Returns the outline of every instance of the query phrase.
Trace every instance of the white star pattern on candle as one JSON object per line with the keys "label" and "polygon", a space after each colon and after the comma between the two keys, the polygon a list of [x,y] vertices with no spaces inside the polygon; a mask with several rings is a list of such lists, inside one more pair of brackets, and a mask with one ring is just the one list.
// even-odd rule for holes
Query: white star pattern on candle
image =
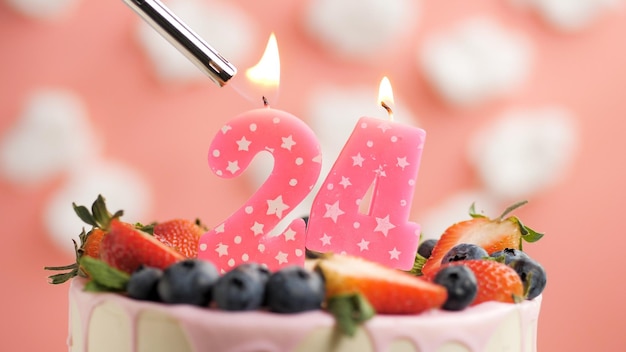
{"label": "white star pattern on candle", "polygon": [[233,174],[235,174],[240,168],[238,165],[238,161],[236,160],[234,161],[228,161],[228,165],[226,169],[227,170]]}
{"label": "white star pattern on candle", "polygon": [[259,223],[255,221],[252,227],[250,228],[253,232],[255,236],[261,234],[263,234],[263,230],[264,224]]}
{"label": "white star pattern on candle", "polygon": [[339,201],[336,201],[335,203],[331,205],[329,204],[325,204],[326,208],[326,212],[323,217],[326,218],[331,218],[335,224],[336,222],[337,224],[337,217],[341,215],[345,213],[345,212],[340,209],[339,206]]}
{"label": "white star pattern on candle", "polygon": [[289,208],[289,206],[284,203],[282,197],[282,195],[279,195],[276,199],[272,200],[267,200],[268,208],[266,215],[267,214],[268,215],[275,214],[280,220],[282,217],[282,212]]}
{"label": "white star pattern on candle", "polygon": [[390,257],[390,259],[394,259],[399,260],[399,255],[401,254],[400,250],[399,252],[395,246],[393,249],[394,250],[389,251]]}
{"label": "white star pattern on candle", "polygon": [[382,129],[380,130],[384,133],[392,128],[390,124],[386,123],[382,123],[378,125],[377,128]]}
{"label": "white star pattern on candle", "polygon": [[288,262],[287,258],[288,256],[288,254],[281,251],[279,251],[275,258],[278,262],[279,265]]}
{"label": "white star pattern on candle", "polygon": [[378,231],[383,233],[386,238],[388,235],[388,231],[391,229],[395,228],[396,226],[392,224],[389,220],[389,215],[387,215],[387,216],[383,218],[379,218],[377,217],[375,218],[377,223],[377,225],[374,231]]}
{"label": "white star pattern on candle", "polygon": [[249,151],[249,146],[251,143],[251,141],[247,140],[244,135],[242,138],[236,142],[238,146],[238,151]]}
{"label": "white star pattern on candle", "polygon": [[222,127],[221,130],[222,133],[225,134],[230,130],[233,128],[229,125],[226,125]]}
{"label": "white star pattern on candle", "polygon": [[380,177],[385,177],[387,176],[385,170],[384,172],[384,167],[381,165],[379,165],[378,169],[374,170],[374,174],[375,173]]}
{"label": "white star pattern on candle", "polygon": [[346,189],[347,187],[352,185],[348,177],[341,176],[342,180],[338,183],[341,185]]}
{"label": "white star pattern on candle", "polygon": [[403,169],[401,170],[404,170],[406,166],[410,165],[411,164],[407,162],[407,157],[401,157],[403,158],[398,157],[397,160],[397,164],[395,164]]}
{"label": "white star pattern on candle", "polygon": [[223,233],[225,229],[225,224],[223,223],[221,224],[215,228],[215,232],[218,233]]}
{"label": "white star pattern on candle", "polygon": [[331,238],[333,238],[325,233],[324,234],[320,239],[322,241],[322,245],[326,246],[331,244]]}
{"label": "white star pattern on candle", "polygon": [[281,148],[287,149],[287,150],[291,151],[292,145],[293,147],[296,143],[293,140],[292,134],[287,137],[282,137],[281,136],[282,140]]}
{"label": "white star pattern on candle", "polygon": [[295,241],[295,237],[297,233],[293,230],[290,228],[289,228],[285,231],[284,235],[285,237],[285,241]]}
{"label": "white star pattern on candle", "polygon": [[228,255],[228,245],[225,245],[221,242],[220,242],[215,250],[218,253],[219,257],[226,255]]}
{"label": "white star pattern on candle", "polygon": [[365,240],[363,237],[360,242],[357,245],[359,248],[361,252],[367,250],[369,250],[369,244],[370,242]]}
{"label": "white star pattern on candle", "polygon": [[365,161],[365,160],[361,155],[359,152],[357,155],[352,157],[353,161],[353,166],[358,166],[362,167],[363,165],[363,161]]}

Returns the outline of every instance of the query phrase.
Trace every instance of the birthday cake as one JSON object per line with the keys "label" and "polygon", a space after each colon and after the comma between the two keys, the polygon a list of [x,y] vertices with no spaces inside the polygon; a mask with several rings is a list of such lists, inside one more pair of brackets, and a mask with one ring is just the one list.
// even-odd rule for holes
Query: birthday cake
{"label": "birthday cake", "polygon": [[190,351],[518,351],[536,351],[538,318],[546,279],[544,268],[519,249],[523,240],[534,242],[542,236],[526,227],[515,217],[504,214],[494,220],[475,214],[473,219],[457,223],[448,228],[438,241],[425,241],[420,245],[413,270],[406,272],[350,255],[311,253],[304,266],[291,265],[271,271],[264,265],[245,263],[221,274],[210,261],[197,259],[197,243],[204,230],[199,223],[179,219],[147,225],[120,222],[121,211],[111,215],[106,209],[103,198],[99,197],[92,207],[93,214],[85,207],[73,205],[77,214],[94,228],[80,235],[81,244],[76,246],[77,263],[67,266],[46,268],[50,270],[70,270],[50,277],[52,283],[71,282],[69,292],[69,324],[68,349],[73,352],[124,351]]}

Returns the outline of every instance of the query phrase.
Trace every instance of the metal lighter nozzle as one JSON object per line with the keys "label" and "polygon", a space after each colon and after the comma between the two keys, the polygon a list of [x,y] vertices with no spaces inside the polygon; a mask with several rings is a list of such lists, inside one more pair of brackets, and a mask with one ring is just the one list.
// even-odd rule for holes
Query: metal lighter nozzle
{"label": "metal lighter nozzle", "polygon": [[237,69],[208,44],[165,6],[158,0],[122,0],[150,25],[215,82],[218,86],[223,86],[236,74]]}

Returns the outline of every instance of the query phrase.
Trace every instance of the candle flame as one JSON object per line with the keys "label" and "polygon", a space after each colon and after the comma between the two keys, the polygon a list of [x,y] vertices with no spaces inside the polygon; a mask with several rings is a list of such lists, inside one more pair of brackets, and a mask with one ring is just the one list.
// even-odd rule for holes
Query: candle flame
{"label": "candle flame", "polygon": [[391,84],[388,78],[386,76],[382,78],[379,87],[378,102],[387,112],[389,116],[390,121],[393,121],[393,109],[394,103],[393,92]]}
{"label": "candle flame", "polygon": [[271,33],[264,54],[256,65],[246,70],[246,76],[248,80],[260,90],[264,91],[266,94],[269,91],[277,91],[280,79],[280,60],[276,37],[274,33]]}

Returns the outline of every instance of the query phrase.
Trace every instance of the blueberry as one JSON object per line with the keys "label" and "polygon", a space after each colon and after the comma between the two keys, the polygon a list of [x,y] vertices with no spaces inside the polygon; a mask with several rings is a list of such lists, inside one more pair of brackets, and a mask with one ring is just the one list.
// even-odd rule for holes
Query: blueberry
{"label": "blueberry", "polygon": [[490,255],[481,247],[477,245],[473,244],[465,243],[461,243],[451,248],[442,259],[441,263],[443,264],[451,262],[466,260],[477,259],[481,259]]}
{"label": "blueberry", "polygon": [[164,272],[157,268],[152,267],[140,266],[136,271],[132,273],[128,282],[126,290],[129,297],[140,300],[155,301],[160,301],[157,289],[157,285]]}
{"label": "blueberry", "polygon": [[448,295],[447,299],[442,308],[446,310],[457,311],[465,308],[472,303],[477,294],[477,283],[476,278],[472,270],[465,266],[461,265],[453,265],[444,268],[439,271],[434,278],[434,282],[443,286],[447,289]]}
{"label": "blueberry", "polygon": [[295,313],[304,311],[320,309],[325,296],[325,286],[323,278],[318,272],[310,271],[298,266],[290,266],[282,269],[271,275],[267,284],[266,291],[267,303],[270,311],[280,313]]}
{"label": "blueberry", "polygon": [[508,265],[509,264],[514,260],[525,258],[529,258],[529,256],[524,252],[518,249],[510,248],[506,248],[506,249],[492,253],[491,257],[495,258],[504,257],[504,263]]}
{"label": "blueberry", "polygon": [[437,240],[435,239],[427,239],[420,244],[417,251],[421,256],[427,259],[431,256],[432,252],[433,249],[437,242]]}
{"label": "blueberry", "polygon": [[217,270],[213,264],[209,262],[195,259],[188,259],[176,263],[165,269],[162,277],[158,284],[158,292],[163,302],[175,304],[188,304],[200,306],[207,306],[211,299],[212,287],[219,277]]}
{"label": "blueberry", "polygon": [[530,258],[522,258],[513,261],[508,265],[511,267],[518,273],[524,285],[525,294],[527,299],[531,300],[541,294],[545,287],[547,282],[547,277],[544,268],[536,261]]}
{"label": "blueberry", "polygon": [[270,272],[265,266],[250,263],[241,265],[228,272],[220,278],[218,280],[213,288],[213,299],[219,309],[234,311],[249,310],[253,310],[257,309],[263,305],[265,300],[265,286],[270,276]]}

